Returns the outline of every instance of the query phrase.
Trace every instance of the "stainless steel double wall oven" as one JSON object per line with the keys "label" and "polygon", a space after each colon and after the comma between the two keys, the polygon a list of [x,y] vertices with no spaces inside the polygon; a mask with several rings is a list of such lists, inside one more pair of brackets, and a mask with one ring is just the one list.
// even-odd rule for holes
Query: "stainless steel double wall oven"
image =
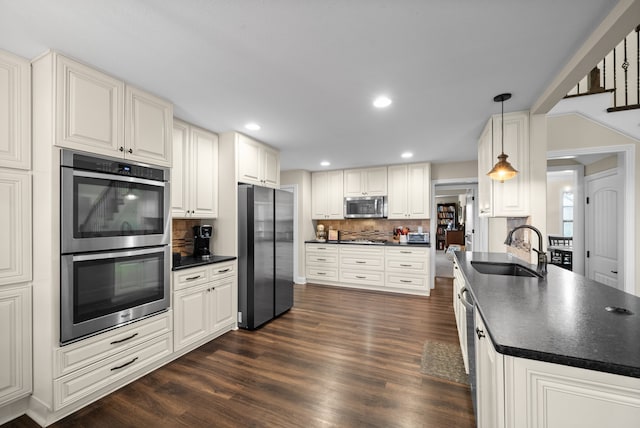
{"label": "stainless steel double wall oven", "polygon": [[169,169],[131,162],[121,159],[98,157],[78,152],[63,150],[61,154],[61,317],[60,342],[64,344],[141,318],[166,309],[170,304],[170,279],[169,212],[170,208]]}

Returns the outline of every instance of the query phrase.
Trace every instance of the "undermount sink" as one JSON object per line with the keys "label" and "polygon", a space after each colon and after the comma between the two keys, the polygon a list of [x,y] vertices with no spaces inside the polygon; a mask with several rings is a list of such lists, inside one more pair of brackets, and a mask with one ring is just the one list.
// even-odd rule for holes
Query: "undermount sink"
{"label": "undermount sink", "polygon": [[542,278],[542,275],[533,270],[517,264],[513,263],[489,262],[471,261],[472,266],[479,272],[485,274],[529,277]]}

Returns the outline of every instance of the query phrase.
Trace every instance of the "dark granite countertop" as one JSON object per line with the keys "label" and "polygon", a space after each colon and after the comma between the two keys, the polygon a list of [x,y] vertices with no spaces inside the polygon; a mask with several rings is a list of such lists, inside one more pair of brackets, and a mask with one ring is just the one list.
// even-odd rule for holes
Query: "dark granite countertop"
{"label": "dark granite countertop", "polygon": [[227,256],[215,255],[208,259],[204,259],[196,258],[189,256],[185,256],[181,257],[180,264],[172,266],[172,271],[180,270],[199,266],[235,260],[238,257],[232,256]]}
{"label": "dark granite countertop", "polygon": [[373,243],[361,242],[352,240],[330,241],[307,240],[305,243],[331,244],[337,244],[362,245],[381,246],[400,247],[406,247],[404,246],[413,247],[430,247],[430,243],[413,243],[401,244],[397,242],[385,241],[387,242]]}
{"label": "dark granite countertop", "polygon": [[[530,268],[536,267],[515,257],[501,253],[455,252],[456,258],[497,351],[503,354],[633,377],[640,378],[640,298],[594,281],[559,267],[549,265],[547,277],[543,279],[482,274],[473,269],[471,261],[514,262]],[[607,306],[625,308],[634,314],[626,315],[604,310]]]}

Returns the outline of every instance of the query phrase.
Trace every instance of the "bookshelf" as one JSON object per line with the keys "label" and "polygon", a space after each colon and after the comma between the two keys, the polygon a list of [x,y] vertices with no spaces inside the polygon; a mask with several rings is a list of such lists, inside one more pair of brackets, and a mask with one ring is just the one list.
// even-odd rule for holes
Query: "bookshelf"
{"label": "bookshelf", "polygon": [[436,250],[444,250],[445,246],[445,230],[457,229],[457,210],[458,212],[457,203],[453,202],[449,203],[441,203],[437,204],[437,219],[436,242]]}

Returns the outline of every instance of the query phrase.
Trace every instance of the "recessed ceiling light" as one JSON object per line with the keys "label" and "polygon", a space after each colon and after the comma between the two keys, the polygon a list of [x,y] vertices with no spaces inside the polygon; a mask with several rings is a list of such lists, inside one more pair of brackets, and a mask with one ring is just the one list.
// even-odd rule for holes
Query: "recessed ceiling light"
{"label": "recessed ceiling light", "polygon": [[260,130],[261,128],[258,124],[254,123],[247,123],[245,126],[246,129],[254,131]]}
{"label": "recessed ceiling light", "polygon": [[374,107],[379,108],[383,108],[387,107],[392,104],[392,100],[391,99],[385,96],[378,96],[373,102]]}
{"label": "recessed ceiling light", "polygon": [[405,152],[401,154],[401,157],[407,159],[412,157],[413,155],[413,153],[409,152]]}
{"label": "recessed ceiling light", "polygon": [[329,161],[323,161],[319,164],[322,166],[327,167],[325,166],[329,166],[331,165]]}

